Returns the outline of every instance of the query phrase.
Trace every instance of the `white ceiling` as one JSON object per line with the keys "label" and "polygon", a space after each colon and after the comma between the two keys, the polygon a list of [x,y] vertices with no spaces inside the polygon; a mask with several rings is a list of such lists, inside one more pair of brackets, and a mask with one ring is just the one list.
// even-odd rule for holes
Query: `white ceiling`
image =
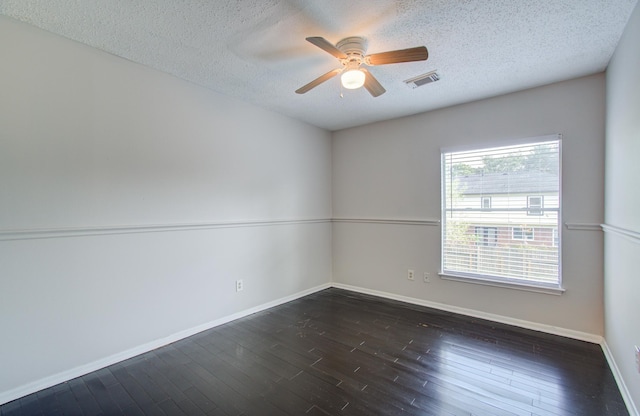
{"label": "white ceiling", "polygon": [[[217,91],[329,130],[335,130],[417,113],[599,72],[605,69],[637,0],[260,0],[0,0],[0,13]],[[321,36],[334,43],[345,37],[358,35],[368,39],[370,53],[426,45],[430,55],[427,61],[371,67],[371,71],[388,91],[375,99],[364,89],[341,92],[338,76],[303,95],[294,94],[294,90],[324,73],[341,65],[335,58],[304,40],[309,36]],[[437,69],[442,80],[414,89],[408,87],[403,80]]]}

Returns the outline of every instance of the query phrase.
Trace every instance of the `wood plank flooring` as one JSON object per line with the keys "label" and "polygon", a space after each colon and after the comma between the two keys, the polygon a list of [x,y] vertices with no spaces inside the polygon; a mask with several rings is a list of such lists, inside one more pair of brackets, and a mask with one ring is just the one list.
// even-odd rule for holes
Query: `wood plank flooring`
{"label": "wood plank flooring", "polygon": [[123,362],[0,406],[0,415],[310,415],[314,416],[345,415],[530,416],[534,415],[611,416],[628,414],[600,346],[426,308],[336,289],[329,289],[232,322]]}

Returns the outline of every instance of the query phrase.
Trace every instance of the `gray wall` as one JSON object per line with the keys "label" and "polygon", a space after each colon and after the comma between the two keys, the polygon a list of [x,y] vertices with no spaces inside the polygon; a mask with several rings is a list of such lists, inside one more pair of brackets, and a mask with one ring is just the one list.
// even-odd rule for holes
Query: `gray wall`
{"label": "gray wall", "polygon": [[[0,303],[0,403],[109,360],[122,357],[220,319],[329,284],[331,276],[331,164],[331,133],[210,92],[178,79],[0,16]],[[244,292],[235,293],[235,279],[244,279]]]}
{"label": "gray wall", "polygon": [[[529,326],[543,325],[544,329],[587,339],[599,339],[603,334],[603,234],[599,226],[603,219],[603,194],[605,79],[603,74],[591,76],[413,116],[341,131],[333,135],[333,215],[342,220],[333,225],[333,278],[337,283],[438,304],[509,322],[521,321]],[[470,144],[484,146],[491,142],[552,134],[563,134],[562,152],[563,223],[588,224],[587,230],[562,228],[562,260],[564,293],[560,296],[441,280],[437,275],[440,265],[440,227],[427,222],[440,218],[440,148]],[[424,220],[426,225],[406,225],[397,220]],[[417,276],[415,281],[407,280],[407,269],[415,269]],[[431,283],[423,283],[423,272],[431,273]],[[387,220],[384,224],[362,222],[363,219]]]}
{"label": "gray wall", "polygon": [[640,162],[640,6],[636,6],[607,71],[606,160],[605,231],[605,339],[619,373],[636,408],[640,407],[640,377],[634,357],[634,345],[640,346],[640,276],[639,271],[640,265]]}
{"label": "gray wall", "polygon": [[[640,344],[637,271],[640,228],[638,180],[640,90],[639,13],[637,8],[607,72],[606,199],[604,193],[605,76],[596,75],[396,120],[330,133],[216,94],[180,80],[0,16],[0,262],[0,403],[64,378],[246,312],[328,285],[332,275],[336,284],[412,299],[503,320],[541,325],[544,329],[584,338],[604,336],[618,374],[637,404],[640,386],[633,359],[633,344]],[[582,226],[563,229],[563,280],[566,293],[559,296],[439,280],[440,148],[549,134],[563,133],[563,222]],[[244,279],[245,291],[235,293],[234,280]],[[416,282],[405,279],[408,267],[417,271]],[[606,242],[596,226],[606,221]],[[422,283],[422,272],[431,273],[431,283]],[[326,219],[338,218],[332,227]]]}

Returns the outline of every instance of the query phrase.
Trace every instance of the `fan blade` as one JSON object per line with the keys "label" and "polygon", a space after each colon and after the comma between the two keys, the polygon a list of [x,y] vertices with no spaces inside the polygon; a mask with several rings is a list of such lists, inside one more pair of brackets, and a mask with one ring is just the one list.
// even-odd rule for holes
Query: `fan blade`
{"label": "fan blade", "polygon": [[363,68],[360,69],[365,73],[365,81],[364,86],[369,92],[373,97],[377,97],[381,95],[387,91],[384,88],[378,81],[370,72]]}
{"label": "fan blade", "polygon": [[348,56],[324,38],[320,37],[307,37],[306,40],[311,43],[327,52],[335,57],[339,59],[346,59]]}
{"label": "fan blade", "polygon": [[307,92],[313,88],[328,80],[332,78],[342,71],[342,68],[338,68],[324,74],[307,84],[295,91],[298,94],[303,94]]}
{"label": "fan blade", "polygon": [[427,47],[421,46],[402,50],[398,50],[374,54],[369,55],[365,57],[365,63],[371,66],[416,61],[427,60],[428,56]]}

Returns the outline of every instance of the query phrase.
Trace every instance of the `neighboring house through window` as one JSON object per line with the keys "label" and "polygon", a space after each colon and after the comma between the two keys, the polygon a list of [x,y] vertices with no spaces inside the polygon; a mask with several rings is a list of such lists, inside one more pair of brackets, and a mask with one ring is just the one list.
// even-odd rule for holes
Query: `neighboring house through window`
{"label": "neighboring house through window", "polygon": [[556,135],[522,141],[501,147],[469,149],[442,150],[442,242],[441,275],[446,278],[516,285],[536,286],[551,290],[561,290],[560,261],[560,163],[560,135]]}

